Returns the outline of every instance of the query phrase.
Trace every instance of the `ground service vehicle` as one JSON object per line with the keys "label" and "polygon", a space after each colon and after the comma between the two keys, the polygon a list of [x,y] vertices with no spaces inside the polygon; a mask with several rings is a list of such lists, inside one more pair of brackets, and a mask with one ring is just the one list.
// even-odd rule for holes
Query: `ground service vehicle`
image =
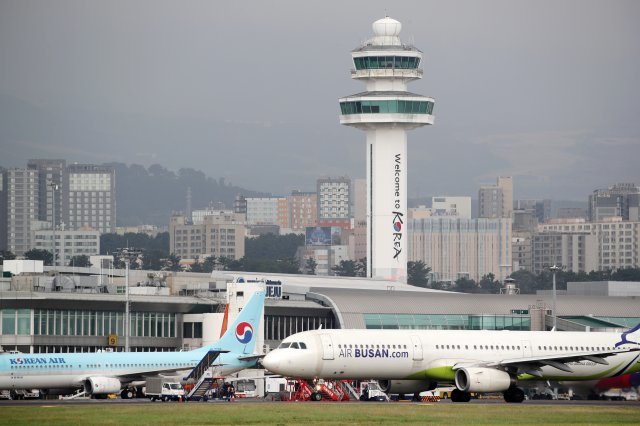
{"label": "ground service vehicle", "polygon": [[169,400],[176,401],[184,399],[185,395],[184,389],[177,379],[173,378],[157,377],[147,378],[145,395],[153,401],[158,400],[167,401]]}

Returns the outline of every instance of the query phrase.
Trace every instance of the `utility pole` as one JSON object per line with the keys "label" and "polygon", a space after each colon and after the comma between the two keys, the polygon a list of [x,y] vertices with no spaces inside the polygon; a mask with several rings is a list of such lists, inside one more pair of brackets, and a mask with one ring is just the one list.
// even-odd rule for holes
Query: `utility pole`
{"label": "utility pole", "polygon": [[553,275],[552,300],[552,304],[553,326],[553,330],[557,332],[557,322],[556,301],[557,297],[556,284],[556,273],[563,268],[555,264],[549,268]]}
{"label": "utility pole", "polygon": [[53,237],[52,252],[53,257],[52,266],[55,268],[57,266],[56,261],[56,192],[59,188],[58,184],[54,182],[50,182],[49,185],[52,189],[52,239]]}
{"label": "utility pole", "polygon": [[125,274],[125,309],[124,326],[125,348],[125,353],[130,351],[129,339],[130,337],[130,310],[129,287],[129,274],[130,264],[132,260],[137,260],[142,252],[140,249],[130,248],[121,248],[117,250],[117,256],[125,262],[126,269]]}

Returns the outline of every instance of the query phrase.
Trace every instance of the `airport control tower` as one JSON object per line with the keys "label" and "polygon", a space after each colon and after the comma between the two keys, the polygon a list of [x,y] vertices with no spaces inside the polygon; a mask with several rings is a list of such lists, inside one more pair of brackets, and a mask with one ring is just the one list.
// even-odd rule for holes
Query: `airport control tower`
{"label": "airport control tower", "polygon": [[407,130],[433,123],[434,99],[406,91],[407,83],[422,77],[421,61],[423,52],[400,41],[401,23],[387,16],[373,23],[374,36],[352,52],[354,67],[351,77],[366,82],[366,91],[339,99],[341,111],[340,123],[366,131],[367,215],[367,276],[407,282],[407,237],[405,225],[407,220]]}

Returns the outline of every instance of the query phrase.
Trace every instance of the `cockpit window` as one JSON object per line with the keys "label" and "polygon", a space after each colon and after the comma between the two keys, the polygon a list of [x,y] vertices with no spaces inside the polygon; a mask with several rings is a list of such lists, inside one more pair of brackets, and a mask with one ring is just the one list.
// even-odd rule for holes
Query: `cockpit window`
{"label": "cockpit window", "polygon": [[289,348],[291,344],[290,342],[283,342],[279,345],[278,349],[280,349]]}
{"label": "cockpit window", "polygon": [[299,342],[300,348],[301,349],[307,349],[307,347],[305,343],[301,342]]}
{"label": "cockpit window", "polygon": [[295,349],[299,349],[298,343],[297,342],[293,342],[290,347],[290,348]]}

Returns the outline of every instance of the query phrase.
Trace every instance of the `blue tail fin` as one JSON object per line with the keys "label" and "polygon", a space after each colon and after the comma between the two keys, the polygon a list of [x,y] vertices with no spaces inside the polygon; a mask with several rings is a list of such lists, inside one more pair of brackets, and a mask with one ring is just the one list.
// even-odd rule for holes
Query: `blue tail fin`
{"label": "blue tail fin", "polygon": [[260,330],[260,322],[264,306],[265,292],[262,290],[254,293],[245,305],[234,322],[230,325],[225,333],[219,341],[207,348],[209,350],[216,349],[239,353],[249,354],[254,352],[257,337]]}

